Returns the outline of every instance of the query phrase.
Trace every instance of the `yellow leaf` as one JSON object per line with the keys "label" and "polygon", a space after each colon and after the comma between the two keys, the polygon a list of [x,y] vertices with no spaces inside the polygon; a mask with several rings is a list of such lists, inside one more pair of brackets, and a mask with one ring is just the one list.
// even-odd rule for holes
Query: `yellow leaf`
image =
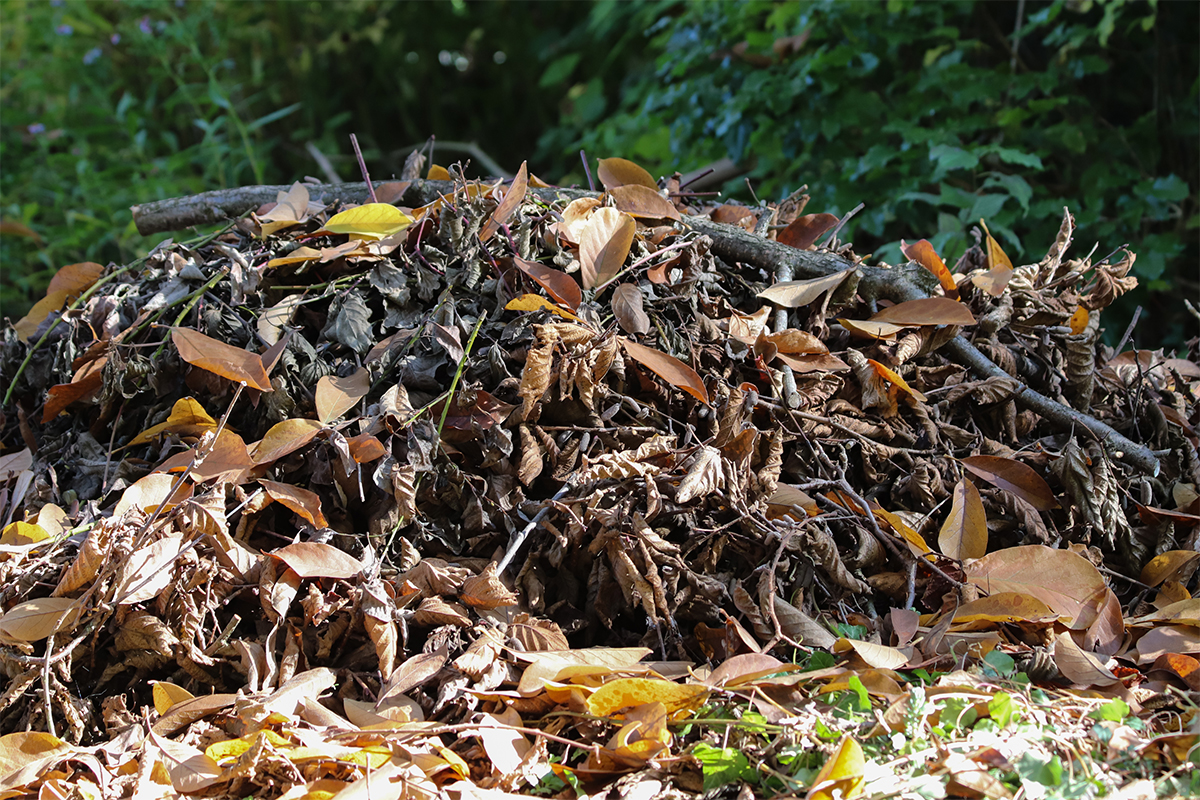
{"label": "yellow leaf", "polygon": [[39,525],[17,520],[5,527],[0,538],[0,545],[17,546],[32,544],[49,538],[50,534]]}
{"label": "yellow leaf", "polygon": [[356,238],[379,240],[403,230],[412,224],[414,220],[394,206],[382,203],[370,203],[341,212],[330,219],[323,228],[323,232],[346,234]]}
{"label": "yellow leaf", "polygon": [[545,309],[565,318],[584,324],[583,320],[569,311],[560,307],[539,295],[531,294],[524,294],[508,302],[505,307],[506,310],[523,311],[533,311],[541,309]]}
{"label": "yellow leaf", "polygon": [[288,749],[293,748],[293,743],[277,732],[268,729],[245,735],[240,738],[216,742],[208,746],[205,751],[205,755],[219,763],[226,760],[235,759],[254,746],[259,736],[263,736],[270,744],[277,748]]}
{"label": "yellow leaf", "polygon": [[833,800],[836,791],[843,799],[853,797],[860,793],[865,777],[865,759],[861,748],[852,736],[845,736],[837,749],[825,764],[814,779],[812,787],[806,796],[806,800]]}
{"label": "yellow leaf", "polygon": [[176,704],[194,699],[194,695],[176,684],[165,681],[154,681],[152,691],[155,708],[160,716],[165,715]]}
{"label": "yellow leaf", "polygon": [[1089,314],[1087,310],[1080,305],[1069,319],[1068,324],[1072,335],[1078,335],[1082,333],[1088,325],[1089,319]]}
{"label": "yellow leaf", "polygon": [[622,678],[605,683],[587,699],[588,713],[601,717],[607,717],[620,710],[656,702],[661,703],[671,715],[701,706],[709,693],[709,689],[703,686],[678,684],[664,679],[648,678]]}
{"label": "yellow leaf", "polygon": [[176,401],[167,420],[144,430],[131,440],[127,447],[146,443],[151,441],[161,433],[166,432],[176,433],[182,437],[197,437],[207,431],[217,429],[217,423],[194,398],[188,397]]}
{"label": "yellow leaf", "polygon": [[450,181],[452,177],[446,168],[432,163],[427,173],[426,179],[431,180]]}

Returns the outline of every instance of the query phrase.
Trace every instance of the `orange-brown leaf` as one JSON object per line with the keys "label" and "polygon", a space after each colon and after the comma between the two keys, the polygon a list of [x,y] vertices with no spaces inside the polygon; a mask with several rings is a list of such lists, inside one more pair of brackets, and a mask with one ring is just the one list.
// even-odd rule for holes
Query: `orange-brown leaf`
{"label": "orange-brown leaf", "polygon": [[657,191],[638,184],[627,184],[610,190],[617,209],[637,218],[680,220],[680,214],[672,203],[660,195]]}
{"label": "orange-brown leaf", "polygon": [[316,528],[328,528],[328,524],[322,512],[320,498],[316,493],[300,487],[284,483],[260,479],[259,483],[262,485],[268,497],[286,507],[300,516]]}
{"label": "orange-brown leaf", "polygon": [[192,365],[236,382],[244,382],[250,387],[266,392],[274,391],[262,362],[261,356],[224,343],[187,328],[174,328],[172,338],[182,359]]}
{"label": "orange-brown leaf", "polygon": [[837,216],[825,213],[800,216],[785,228],[777,234],[777,242],[802,250],[806,250],[812,245],[825,233],[832,229],[838,224],[839,220]]}
{"label": "orange-brown leaf", "polygon": [[970,325],[975,323],[975,319],[966,305],[946,297],[930,297],[905,302],[883,309],[870,318],[870,322],[884,322],[896,325],[912,326],[933,325]]}
{"label": "orange-brown leaf", "polygon": [[506,223],[524,200],[528,184],[527,161],[522,163],[510,186],[499,204],[481,228],[479,236],[482,241],[487,241]]}
{"label": "orange-brown leaf", "polygon": [[1029,466],[1019,461],[1002,457],[979,455],[961,459],[961,463],[972,473],[998,487],[1014,494],[1027,502],[1039,511],[1047,511],[1060,507],[1046,481]]}
{"label": "orange-brown leaf", "polygon": [[657,350],[641,345],[621,336],[620,342],[628,355],[674,386],[690,394],[705,404],[709,402],[707,390],[700,376],[690,367],[672,356]]}
{"label": "orange-brown leaf", "polygon": [[631,185],[638,185],[652,189],[657,191],[657,184],[647,171],[632,161],[620,158],[599,159],[597,175],[603,186],[609,190],[620,186]]}
{"label": "orange-brown leaf", "polygon": [[545,289],[555,301],[564,305],[573,311],[577,311],[582,300],[582,293],[578,283],[570,276],[560,271],[536,262],[528,261],[519,257],[513,257],[513,263],[518,269]]}
{"label": "orange-brown leaf", "polygon": [[929,241],[924,238],[909,245],[901,240],[901,250],[905,257],[919,264],[937,277],[946,297],[957,300],[959,295],[955,281],[942,259],[938,255]]}
{"label": "orange-brown leaf", "polygon": [[939,546],[943,554],[957,560],[982,558],[987,552],[988,535],[986,515],[980,495],[972,482],[964,478],[958,481],[953,492],[951,509],[939,532]]}

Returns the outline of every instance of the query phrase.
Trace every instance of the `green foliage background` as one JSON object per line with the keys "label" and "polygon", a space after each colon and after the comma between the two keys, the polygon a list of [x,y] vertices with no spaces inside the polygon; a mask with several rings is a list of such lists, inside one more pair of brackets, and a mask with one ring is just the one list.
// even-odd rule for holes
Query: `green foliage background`
{"label": "green foliage background", "polygon": [[[1142,346],[1179,343],[1195,334],[1179,298],[1197,298],[1200,58],[1200,4],[1078,0],[1016,3],[842,2],[614,2],[583,3],[350,1],[281,3],[9,0],[1,5],[0,213],[5,222],[24,223],[43,239],[0,235],[0,313],[19,316],[59,265],[81,260],[125,261],[154,245],[134,232],[127,206],[148,200],[252,182],[284,183],[318,171],[306,143],[328,155],[344,180],[358,178],[347,134],[357,133],[375,178],[398,171],[408,148],[428,136],[477,142],[510,171],[527,156],[534,171],[550,180],[585,182],[578,155],[630,157],[657,174],[686,171],[727,156],[746,168],[758,197],[776,199],[807,183],[814,211],[843,213],[865,202],[848,229],[859,250],[895,262],[900,238],[930,238],[949,261],[971,244],[970,228],[983,216],[1016,262],[1037,260],[1052,240],[1065,205],[1075,212],[1080,230],[1075,252],[1100,258],[1126,242],[1140,255],[1134,269],[1144,286],[1105,325],[1121,329],[1135,302],[1148,307],[1137,333]],[[734,197],[750,198],[740,179],[723,188]]]}

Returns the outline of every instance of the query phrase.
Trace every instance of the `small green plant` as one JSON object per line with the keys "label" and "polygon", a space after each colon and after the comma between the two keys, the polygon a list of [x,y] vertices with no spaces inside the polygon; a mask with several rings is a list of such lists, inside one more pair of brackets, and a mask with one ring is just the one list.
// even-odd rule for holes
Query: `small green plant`
{"label": "small green plant", "polygon": [[733,782],[742,781],[758,783],[758,773],[751,764],[749,760],[740,750],[733,748],[718,748],[703,742],[695,746],[691,753],[702,765],[704,791],[708,791]]}

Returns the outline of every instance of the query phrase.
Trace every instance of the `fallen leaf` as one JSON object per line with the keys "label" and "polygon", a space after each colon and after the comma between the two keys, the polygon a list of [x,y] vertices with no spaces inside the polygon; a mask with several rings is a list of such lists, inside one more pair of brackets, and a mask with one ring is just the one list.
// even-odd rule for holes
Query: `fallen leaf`
{"label": "fallen leaf", "polygon": [[555,301],[566,306],[572,311],[576,311],[582,301],[582,293],[578,283],[567,274],[552,268],[514,256],[513,263],[518,269],[544,288]]}
{"label": "fallen leaf", "polygon": [[206,432],[217,428],[217,421],[208,414],[200,403],[190,396],[176,401],[168,418],[165,422],[147,428],[134,437],[126,446],[130,447],[150,442],[163,433],[172,433],[182,437],[197,437]]}
{"label": "fallen leaf", "polygon": [[1059,550],[1040,545],[1026,545],[1000,549],[964,566],[964,572],[968,581],[987,593],[1014,592],[1036,598],[1062,617],[1072,629],[1091,623],[1099,612],[1107,585],[1102,576],[1088,560],[1068,550]]}
{"label": "fallen leaf", "polygon": [[837,226],[840,220],[837,216],[825,213],[800,216],[777,234],[777,242],[802,250],[807,250],[822,235]]}
{"label": "fallen leaf", "polygon": [[298,542],[271,552],[270,555],[280,560],[293,570],[302,578],[322,577],[347,580],[356,576],[363,571],[363,564],[352,556],[333,546],[317,542]]}
{"label": "fallen leaf", "polygon": [[556,314],[566,319],[572,320],[581,324],[585,324],[582,319],[571,312],[556,305],[545,298],[534,294],[525,294],[511,300],[505,305],[505,310],[522,311],[532,311],[544,309]]}
{"label": "fallen leaf", "polygon": [[927,398],[920,392],[912,388],[896,373],[882,364],[872,359],[865,359],[877,375],[907,394],[916,400],[924,402]]}
{"label": "fallen leaf", "polygon": [[859,794],[865,779],[866,762],[862,749],[851,735],[843,737],[837,748],[814,778],[805,800],[832,800],[836,797],[851,798]]}
{"label": "fallen leaf", "polygon": [[1061,508],[1047,482],[1030,467],[1022,462],[1011,459],[993,456],[978,455],[964,458],[959,460],[968,471],[997,487],[1010,492],[1028,503],[1041,512]]}
{"label": "fallen leaf", "polygon": [[155,709],[160,716],[164,716],[177,704],[194,699],[193,695],[185,689],[173,683],[166,681],[152,681],[153,688],[152,692]]}
{"label": "fallen leaf", "polygon": [[250,387],[265,392],[273,391],[269,378],[259,355],[218,341],[191,329],[177,327],[172,330],[172,338],[182,359],[192,365],[236,382],[244,382]]}
{"label": "fallen leaf", "polygon": [[599,159],[598,165],[597,176],[604,187],[609,190],[620,186],[631,185],[639,185],[657,191],[657,184],[647,171],[632,161],[620,158]]}
{"label": "fallen leaf", "polygon": [[979,492],[970,480],[963,478],[957,482],[953,491],[951,509],[939,532],[938,542],[943,555],[956,560],[974,559],[983,557],[987,552],[988,535],[986,515]]}
{"label": "fallen leaf", "polygon": [[320,232],[334,234],[348,234],[356,239],[379,240],[403,230],[413,223],[414,219],[392,205],[383,203],[368,203],[347,210],[335,215],[327,221]]}
{"label": "fallen leaf", "polygon": [[317,383],[314,399],[319,422],[326,425],[335,420],[359,402],[370,390],[370,376],[365,368],[359,367],[355,372],[346,377],[324,376]]}
{"label": "fallen leaf", "polygon": [[327,528],[328,524],[322,512],[320,498],[316,493],[300,487],[284,483],[260,479],[259,481],[268,496],[302,517],[310,524],[318,528]]}
{"label": "fallen leaf", "polygon": [[582,232],[579,247],[581,267],[580,271],[584,289],[591,289],[606,282],[618,274],[628,255],[636,228],[634,219],[614,208],[606,207],[595,209]]}
{"label": "fallen leaf", "polygon": [[64,304],[72,301],[93,285],[103,273],[104,267],[94,262],[84,262],[65,266],[59,269],[51,280],[44,298],[35,303],[28,313],[13,325],[19,339],[28,341],[44,321],[52,314],[62,308]]}
{"label": "fallen leaf", "polygon": [[524,200],[528,186],[527,162],[522,162],[510,186],[506,191],[503,198],[481,228],[479,234],[480,240],[486,242],[508,221]]}
{"label": "fallen leaf", "polygon": [[808,305],[816,300],[823,294],[837,288],[855,270],[851,268],[818,278],[783,282],[778,282],[756,295],[784,308],[796,308]]}
{"label": "fallen leaf", "polygon": [[975,325],[975,319],[966,305],[946,297],[929,297],[905,302],[886,308],[873,315],[869,321],[877,323],[884,322],[895,325],[910,326],[935,325]]}
{"label": "fallen leaf", "polygon": [[60,597],[45,597],[18,603],[0,616],[0,634],[9,639],[21,642],[37,642],[59,631],[72,628],[82,610],[79,599]]}
{"label": "fallen leaf", "polygon": [[639,344],[623,337],[619,337],[621,343],[628,355],[672,385],[686,392],[707,405],[709,401],[707,390],[702,379],[692,368],[670,355]]}
{"label": "fallen leaf", "polygon": [[587,712],[599,717],[611,717],[615,712],[654,702],[663,703],[668,715],[674,716],[684,712],[695,710],[705,702],[711,691],[708,686],[683,684],[656,678],[619,678],[605,683],[587,698]]}
{"label": "fallen leaf", "polygon": [[989,267],[988,272],[973,277],[973,283],[992,296],[997,298],[1003,293],[1012,277],[1014,271],[1012,263],[998,243],[992,236],[985,223],[981,218],[980,223],[986,234],[986,242],[987,260]]}
{"label": "fallen leaf", "polygon": [[681,220],[680,214],[673,204],[653,189],[637,184],[629,184],[610,189],[609,193],[613,198],[615,206],[618,210],[636,218]]}
{"label": "fallen leaf", "polygon": [[625,332],[632,334],[644,334],[649,332],[651,327],[650,319],[643,309],[643,295],[641,291],[636,285],[624,283],[617,286],[614,290],[612,301],[612,308],[614,316]]}
{"label": "fallen leaf", "polygon": [[78,369],[69,384],[60,384],[49,387],[42,417],[43,425],[55,418],[72,403],[86,399],[101,388],[103,381],[103,370],[107,362],[107,356],[89,362]]}
{"label": "fallen leaf", "polygon": [[959,295],[956,282],[943,261],[938,255],[929,241],[922,239],[909,245],[901,239],[901,251],[906,257],[920,265],[937,277],[946,297],[958,301]]}
{"label": "fallen leaf", "polygon": [[294,418],[280,422],[270,428],[261,440],[251,447],[250,454],[256,464],[269,464],[307,445],[323,427],[318,421],[306,419]]}

